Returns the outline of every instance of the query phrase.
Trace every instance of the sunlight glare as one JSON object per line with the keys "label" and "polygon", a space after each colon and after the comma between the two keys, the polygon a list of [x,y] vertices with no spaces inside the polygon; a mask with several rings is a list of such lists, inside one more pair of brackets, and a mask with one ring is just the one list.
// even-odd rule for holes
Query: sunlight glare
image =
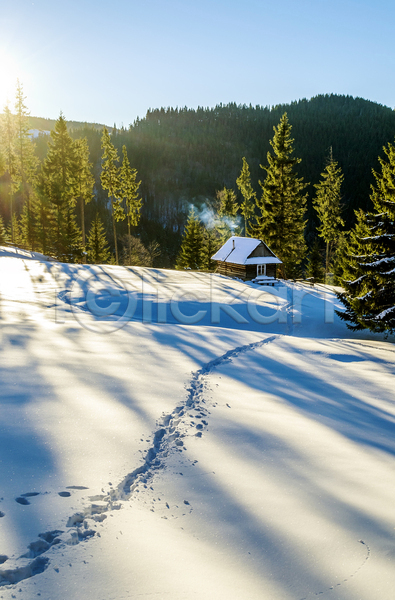
{"label": "sunlight glare", "polygon": [[21,71],[20,67],[15,57],[11,55],[8,51],[1,47],[0,48],[0,111],[1,113],[5,105],[9,102],[12,111],[15,99],[17,81],[18,77],[22,83]]}

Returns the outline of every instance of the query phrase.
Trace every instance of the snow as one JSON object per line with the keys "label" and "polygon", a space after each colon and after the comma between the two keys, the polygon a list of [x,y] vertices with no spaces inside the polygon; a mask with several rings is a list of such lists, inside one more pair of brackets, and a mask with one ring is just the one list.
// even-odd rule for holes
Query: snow
{"label": "snow", "polygon": [[225,261],[235,264],[281,264],[281,261],[274,255],[267,257],[259,257],[249,258],[249,255],[261,244],[261,240],[257,239],[237,236],[231,236],[225,243],[212,257],[212,260]]}
{"label": "snow", "polygon": [[373,262],[367,263],[365,263],[365,266],[378,266],[382,264],[391,263],[392,263],[395,261],[395,257],[388,257],[388,256],[386,257],[381,259]]}
{"label": "snow", "polygon": [[51,132],[48,130],[34,129],[30,129],[28,133],[32,136],[30,137],[36,138],[40,136],[41,135],[47,135],[49,136]]}
{"label": "snow", "polygon": [[342,308],[330,286],[285,285],[270,290],[217,275],[167,270],[60,264],[27,252],[0,248],[0,295],[1,339],[0,384],[0,597],[51,600],[120,600],[124,598],[171,598],[175,600],[301,600],[319,596],[341,600],[392,600],[395,581],[394,493],[395,413],[393,390],[395,359],[393,340],[365,332],[351,333],[333,311]]}
{"label": "snow", "polygon": [[390,313],[395,311],[395,306],[393,306],[391,307],[386,309],[379,314],[378,314],[376,318],[379,319],[383,319]]}
{"label": "snow", "polygon": [[[259,257],[247,258],[243,263],[247,265],[252,264],[280,264],[281,262],[278,258],[273,256],[274,257]],[[231,262],[233,261],[228,261]]]}

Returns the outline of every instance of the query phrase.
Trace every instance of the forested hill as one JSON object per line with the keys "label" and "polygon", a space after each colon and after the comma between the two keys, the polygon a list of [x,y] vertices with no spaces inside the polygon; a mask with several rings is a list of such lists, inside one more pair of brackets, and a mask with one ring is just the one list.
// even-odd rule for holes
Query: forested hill
{"label": "forested hill", "polygon": [[[387,142],[395,140],[395,112],[391,109],[363,99],[346,96],[327,95],[273,107],[220,105],[212,109],[164,109],[148,111],[146,118],[135,123],[128,132],[121,134],[122,142],[126,143],[132,159],[146,184],[150,180],[149,190],[158,198],[168,194],[190,198],[202,196],[211,196],[224,185],[235,188],[235,181],[240,172],[243,156],[247,158],[257,190],[259,178],[264,178],[265,173],[258,165],[266,165],[266,154],[270,148],[269,141],[273,135],[273,126],[278,124],[282,114],[286,111],[292,127],[292,134],[295,140],[295,155],[303,159],[297,169],[306,182],[317,183],[324,167],[330,146],[344,173],[344,201],[349,209],[368,206],[370,184],[372,180],[371,169],[378,166],[378,156]],[[315,192],[311,186],[310,196]]]}
{"label": "forested hill", "polygon": [[[311,209],[311,199],[314,194],[313,184],[318,182],[325,165],[330,146],[344,173],[343,198],[347,227],[351,224],[355,207],[369,207],[370,185],[373,181],[371,168],[378,168],[378,156],[383,154],[382,147],[395,139],[395,112],[391,109],[370,101],[349,96],[321,95],[309,100],[305,99],[273,107],[226,105],[219,105],[214,108],[182,109],[172,108],[149,110],[144,119],[138,119],[127,129],[113,130],[112,140],[118,149],[126,145],[131,164],[138,170],[144,202],[141,226],[146,229],[153,219],[181,233],[189,203],[199,204],[215,196],[216,191],[226,186],[237,190],[235,182],[241,170],[243,155],[248,160],[256,192],[260,195],[259,179],[264,179],[265,173],[258,165],[266,165],[266,155],[270,147],[269,141],[273,136],[273,126],[278,124],[282,114],[286,111],[292,128],[292,135],[295,140],[295,155],[303,160],[297,167],[298,174],[309,183],[309,232],[314,228],[314,215]],[[73,133],[74,137],[87,136],[95,169],[98,197],[103,203],[105,197],[100,188],[99,180],[101,151],[100,146],[100,132],[98,127],[78,124]]]}
{"label": "forested hill", "polygon": [[[48,131],[52,130],[55,126],[56,120],[47,118],[39,117],[29,116],[29,124],[32,129],[36,129],[42,131]],[[69,128],[77,130],[87,127],[100,130],[102,129],[104,125],[95,123],[90,123],[75,121],[67,121]]]}

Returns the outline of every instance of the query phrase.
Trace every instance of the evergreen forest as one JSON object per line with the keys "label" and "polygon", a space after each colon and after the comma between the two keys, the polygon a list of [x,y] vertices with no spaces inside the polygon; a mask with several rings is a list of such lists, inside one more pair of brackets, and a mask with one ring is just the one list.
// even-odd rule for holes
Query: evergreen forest
{"label": "evergreen forest", "polygon": [[[67,133],[83,154],[82,140],[86,140],[85,168],[89,167],[93,180],[89,199],[82,200],[76,192],[65,210],[59,208],[63,200],[54,196],[52,204],[53,222],[72,231],[76,241],[80,232],[84,230],[84,245],[99,227],[105,241],[104,255],[115,261],[115,247],[119,252],[118,262],[130,265],[132,253],[137,264],[146,261],[153,266],[175,268],[180,252],[182,239],[192,205],[198,215],[208,207],[218,208],[222,189],[231,191],[240,214],[239,230],[234,233],[245,234],[244,218],[240,212],[243,202],[242,188],[236,183],[245,165],[249,170],[249,184],[258,206],[264,191],[264,183],[273,133],[285,113],[292,131],[293,150],[301,190],[298,220],[303,230],[306,250],[299,268],[308,271],[307,257],[314,244],[316,256],[320,224],[317,211],[316,188],[331,155],[342,175],[340,204],[342,231],[347,231],[355,224],[355,210],[371,211],[370,187],[374,182],[373,169],[377,169],[384,146],[395,137],[395,113],[392,109],[364,99],[330,94],[274,106],[218,105],[214,108],[171,108],[149,109],[144,119],[138,119],[128,127],[107,127],[110,142],[115,150],[117,167],[120,171],[123,157],[138,184],[138,219],[128,216],[126,196],[116,202],[103,183],[103,125],[67,122]],[[34,138],[34,157],[29,164],[37,173],[34,184],[36,201],[28,201],[26,180],[35,178],[25,173],[25,182],[15,186],[11,173],[13,166],[7,162],[6,108],[2,116],[0,174],[0,236],[9,238],[14,227],[14,241],[22,244],[29,211],[44,209],[44,200],[50,192],[45,180],[49,175],[53,139],[46,133]],[[25,106],[22,112],[30,130],[54,131],[58,122],[32,117]],[[58,238],[46,252],[56,254],[56,242],[63,260],[84,260],[81,251],[60,249],[60,230]],[[332,242],[321,236],[319,242],[325,264],[325,250]],[[13,220],[10,211],[10,192],[13,197]],[[294,264],[289,272],[297,275]],[[16,119],[19,111],[10,111]],[[20,103],[24,98],[19,87]],[[91,248],[89,256],[96,255]]]}

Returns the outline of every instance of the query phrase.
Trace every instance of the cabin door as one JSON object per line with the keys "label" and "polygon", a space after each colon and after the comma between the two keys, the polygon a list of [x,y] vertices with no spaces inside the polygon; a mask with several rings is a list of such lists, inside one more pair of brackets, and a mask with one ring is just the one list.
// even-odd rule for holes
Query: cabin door
{"label": "cabin door", "polygon": [[262,265],[257,265],[257,276],[262,275],[266,276],[266,264]]}

